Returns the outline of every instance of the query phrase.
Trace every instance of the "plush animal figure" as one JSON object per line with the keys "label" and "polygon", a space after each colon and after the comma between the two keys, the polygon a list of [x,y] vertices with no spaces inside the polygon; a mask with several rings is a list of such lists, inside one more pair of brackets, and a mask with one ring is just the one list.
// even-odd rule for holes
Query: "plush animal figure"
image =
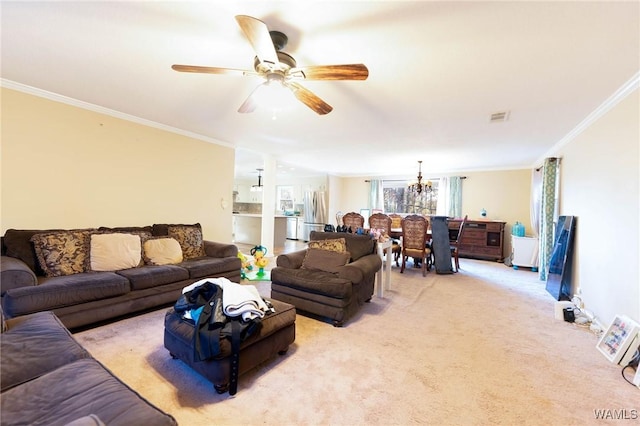
{"label": "plush animal figure", "polygon": [[268,260],[265,256],[268,250],[264,247],[259,245],[251,249],[250,253],[254,258],[254,262],[255,266],[259,268],[259,272],[261,273],[265,272],[263,270],[268,264]]}
{"label": "plush animal figure", "polygon": [[252,270],[253,268],[250,261],[249,260],[242,252],[238,251],[237,257],[241,260],[241,278],[245,278],[247,272]]}

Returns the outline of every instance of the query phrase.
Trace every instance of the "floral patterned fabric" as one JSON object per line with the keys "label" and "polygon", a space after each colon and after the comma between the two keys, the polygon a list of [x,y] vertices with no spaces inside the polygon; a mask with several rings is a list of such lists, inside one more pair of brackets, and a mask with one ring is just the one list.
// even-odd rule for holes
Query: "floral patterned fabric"
{"label": "floral patterned fabric", "polygon": [[177,240],[181,247],[184,260],[205,256],[204,244],[201,227],[197,225],[172,225],[168,227],[168,235]]}
{"label": "floral patterned fabric", "polygon": [[91,230],[70,230],[68,231],[60,231],[48,233],[42,233],[33,235],[31,241],[34,245],[36,256],[42,269],[47,277],[52,277],[76,274],[88,271],[89,265],[90,235],[95,231]]}
{"label": "floral patterned fabric", "polygon": [[336,239],[331,239],[311,241],[307,244],[309,249],[317,249],[337,252],[339,253],[343,253],[347,252],[346,246],[346,242],[345,238],[338,238]]}

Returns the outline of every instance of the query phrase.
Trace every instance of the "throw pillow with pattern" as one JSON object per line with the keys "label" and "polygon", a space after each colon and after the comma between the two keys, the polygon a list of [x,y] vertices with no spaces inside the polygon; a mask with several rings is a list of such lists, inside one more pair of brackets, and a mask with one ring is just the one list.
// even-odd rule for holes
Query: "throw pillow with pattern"
{"label": "throw pillow with pattern", "polygon": [[309,241],[308,246],[309,249],[317,249],[331,251],[341,253],[347,252],[346,243],[345,238],[339,238],[335,239],[329,239],[321,240]]}
{"label": "throw pillow with pattern", "polygon": [[34,245],[36,256],[46,276],[51,277],[69,275],[86,272],[89,268],[89,252],[90,236],[95,230],[71,230],[36,234],[32,236],[31,241]]}
{"label": "throw pillow with pattern", "polygon": [[184,260],[205,256],[204,243],[201,227],[198,225],[170,225],[168,228],[168,236],[178,241],[182,250]]}

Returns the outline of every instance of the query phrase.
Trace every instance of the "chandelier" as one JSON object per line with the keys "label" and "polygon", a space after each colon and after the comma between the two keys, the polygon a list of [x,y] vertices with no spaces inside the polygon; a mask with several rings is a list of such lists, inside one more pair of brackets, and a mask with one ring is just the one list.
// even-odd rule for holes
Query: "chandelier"
{"label": "chandelier", "polygon": [[408,187],[409,191],[414,192],[420,195],[424,189],[425,192],[430,192],[432,189],[432,181],[426,181],[423,185],[422,181],[422,177],[421,168],[422,160],[419,160],[419,170],[417,178],[417,182],[409,183]]}

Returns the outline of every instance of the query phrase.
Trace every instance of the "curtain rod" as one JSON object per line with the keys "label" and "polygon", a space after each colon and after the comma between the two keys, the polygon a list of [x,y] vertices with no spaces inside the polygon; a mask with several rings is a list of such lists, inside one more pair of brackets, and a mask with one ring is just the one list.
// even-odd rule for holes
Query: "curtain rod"
{"label": "curtain rod", "polygon": [[[382,181],[389,182],[406,182],[412,179],[381,179]],[[426,180],[440,180],[440,178],[429,178]],[[460,176],[460,179],[465,179],[468,177],[464,176]],[[365,182],[371,182],[371,180],[365,180]]]}
{"label": "curtain rod", "polygon": [[[552,162],[553,162],[557,160],[559,165],[561,162],[562,157],[552,157],[548,159]],[[543,165],[539,166],[541,167],[535,168],[536,173],[537,172],[540,171],[543,167]]]}

